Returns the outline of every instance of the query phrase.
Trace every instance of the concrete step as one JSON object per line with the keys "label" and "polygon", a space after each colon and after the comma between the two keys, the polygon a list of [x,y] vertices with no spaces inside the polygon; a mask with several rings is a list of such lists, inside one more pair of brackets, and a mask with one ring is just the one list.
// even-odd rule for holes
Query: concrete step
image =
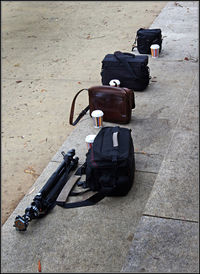
{"label": "concrete step", "polygon": [[[167,4],[151,27],[160,26],[166,35],[164,46],[167,50],[171,50],[166,57],[166,62],[172,61],[175,71],[174,76],[177,77],[177,83],[173,83],[174,87],[179,86],[182,91],[182,104],[178,97],[178,92],[175,92],[178,103],[176,107],[180,109],[176,125],[173,130],[165,155],[143,213],[143,215],[138,225],[126,260],[122,268],[121,272],[129,272],[138,273],[142,272],[177,273],[199,273],[199,267],[198,223],[199,219],[199,193],[198,172],[199,160],[198,125],[199,117],[198,88],[199,84],[198,73],[198,67],[194,72],[190,82],[186,76],[185,81],[182,77],[181,66],[178,62],[188,56],[192,56],[192,61],[198,60],[198,55],[193,46],[197,49],[197,19],[198,3],[194,1],[190,2],[171,2]],[[190,71],[190,64],[185,64],[184,73]],[[190,83],[186,90],[185,87],[185,82]],[[172,74],[172,69],[167,72]]]}

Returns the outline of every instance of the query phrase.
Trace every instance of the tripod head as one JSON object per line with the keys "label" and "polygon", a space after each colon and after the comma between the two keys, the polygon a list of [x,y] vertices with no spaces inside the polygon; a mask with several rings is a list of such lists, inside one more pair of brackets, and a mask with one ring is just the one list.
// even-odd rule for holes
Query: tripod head
{"label": "tripod head", "polygon": [[63,156],[63,158],[66,164],[70,163],[70,162],[73,158],[73,157],[75,154],[75,149],[73,149],[69,150],[65,155],[65,153],[63,150],[61,153]]}
{"label": "tripod head", "polygon": [[15,219],[14,225],[12,226],[16,227],[16,230],[21,231],[25,231],[27,227],[29,222],[33,219],[38,218],[40,214],[40,212],[43,206],[42,203],[42,198],[41,193],[39,193],[34,197],[33,201],[30,206],[25,209],[25,214],[22,216],[18,215]]}

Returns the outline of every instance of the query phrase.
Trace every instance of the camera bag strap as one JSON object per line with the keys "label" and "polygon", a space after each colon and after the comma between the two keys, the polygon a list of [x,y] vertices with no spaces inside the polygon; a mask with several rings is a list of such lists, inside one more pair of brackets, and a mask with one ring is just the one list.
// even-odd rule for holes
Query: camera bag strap
{"label": "camera bag strap", "polygon": [[84,182],[78,182],[81,177],[82,174],[85,174],[85,169],[86,161],[82,166],[78,168],[74,175],[67,183],[58,197],[56,201],[56,205],[60,206],[64,208],[73,208],[77,207],[90,206],[95,204],[104,198],[105,198],[105,194],[98,192],[94,194],[85,200],[74,202],[67,203],[67,200],[69,196],[77,196],[86,192],[90,191],[90,189],[86,189],[85,191],[79,192],[72,192],[72,190],[75,186],[77,184],[84,185]]}
{"label": "camera bag strap", "polygon": [[121,62],[119,63],[122,63],[127,70],[134,79],[138,79],[138,78],[134,72],[133,71],[130,65],[126,59],[124,58],[126,54],[127,55],[128,55],[134,58],[135,56],[134,54],[130,53],[123,53],[119,51],[115,51],[117,52],[114,52],[114,56]]}
{"label": "camera bag strap", "polygon": [[135,40],[132,45],[132,50],[133,52],[134,48],[137,48],[137,36],[136,34]]}
{"label": "camera bag strap", "polygon": [[82,201],[73,202],[69,203],[59,201],[55,203],[57,204],[57,205],[62,207],[65,208],[74,208],[79,207],[90,206],[94,205],[98,202],[104,198],[105,198],[105,195],[103,193],[97,192],[97,193],[93,195],[87,199]]}
{"label": "camera bag strap", "polygon": [[81,112],[78,116],[76,120],[73,122],[74,111],[75,107],[75,102],[77,97],[83,90],[87,90],[88,92],[88,89],[80,89],[82,90],[78,91],[74,98],[72,102],[71,108],[70,115],[69,123],[74,126],[78,123],[81,118],[85,115],[90,108],[89,105],[83,110]]}

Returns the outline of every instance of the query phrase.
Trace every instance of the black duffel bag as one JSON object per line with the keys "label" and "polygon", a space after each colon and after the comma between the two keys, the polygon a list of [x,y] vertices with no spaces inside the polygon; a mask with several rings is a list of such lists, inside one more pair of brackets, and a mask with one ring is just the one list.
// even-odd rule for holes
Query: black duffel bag
{"label": "black duffel bag", "polygon": [[112,54],[107,54],[104,58],[102,62],[102,68],[101,72],[102,82],[103,85],[109,85],[109,82],[114,79],[119,79],[121,87],[125,87],[131,89],[135,91],[142,91],[148,86],[150,77],[149,72],[149,67],[147,66],[148,62],[148,56],[136,55],[129,53],[124,53],[117,51]]}
{"label": "black duffel bag", "polygon": [[161,29],[148,29],[140,28],[137,32],[136,36],[135,41],[132,47],[132,52],[134,48],[137,47],[139,53],[142,54],[151,54],[151,51],[150,46],[153,44],[158,44],[160,47],[159,52],[161,52],[162,46],[162,38]]}

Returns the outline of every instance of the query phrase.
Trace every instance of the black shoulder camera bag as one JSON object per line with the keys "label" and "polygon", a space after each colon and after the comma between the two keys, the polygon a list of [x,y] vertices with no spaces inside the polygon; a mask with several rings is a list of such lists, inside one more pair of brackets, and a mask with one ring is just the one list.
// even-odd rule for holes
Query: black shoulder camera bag
{"label": "black shoulder camera bag", "polygon": [[77,175],[86,174],[86,179],[84,182],[80,182],[77,184],[87,190],[97,191],[97,193],[83,201],[69,203],[63,202],[57,202],[57,204],[63,207],[68,208],[87,206],[93,205],[107,196],[123,196],[128,193],[132,186],[134,178],[135,168],[134,147],[130,129],[117,126],[115,127],[104,127],[100,130],[95,139],[92,147],[88,151],[86,155],[86,162],[79,169]]}
{"label": "black shoulder camera bag", "polygon": [[162,38],[161,29],[148,29],[140,28],[137,32],[135,40],[132,47],[132,52],[134,48],[137,47],[139,53],[144,54],[151,54],[151,51],[150,46],[153,44],[158,44],[160,47],[159,52],[161,52],[162,46]]}
{"label": "black shoulder camera bag", "polygon": [[109,82],[113,79],[119,79],[121,87],[125,87],[131,89],[135,91],[142,91],[148,86],[150,77],[149,73],[148,60],[148,56],[136,55],[129,53],[124,53],[117,51],[112,54],[107,54],[104,58],[102,62],[102,68],[101,72],[102,82],[103,85],[109,85]]}

